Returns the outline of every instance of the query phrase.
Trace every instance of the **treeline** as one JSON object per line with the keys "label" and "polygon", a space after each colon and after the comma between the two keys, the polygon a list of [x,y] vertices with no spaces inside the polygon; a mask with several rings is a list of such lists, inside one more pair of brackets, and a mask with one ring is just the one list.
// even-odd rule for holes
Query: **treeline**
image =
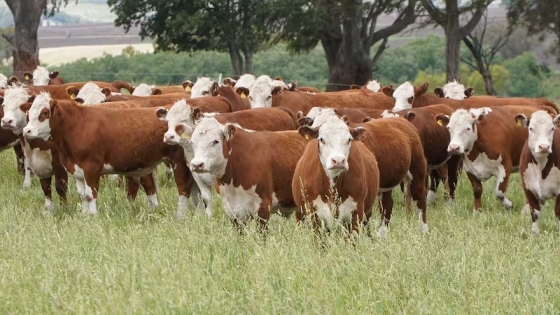
{"label": "treeline", "polygon": [[[186,79],[195,80],[199,76],[210,76],[216,79],[221,72],[225,77],[233,74],[229,54],[216,52],[174,53],[140,54],[129,47],[119,56],[106,55],[91,60],[81,59],[71,63],[50,67],[51,70],[57,69],[66,81],[76,81],[99,80],[106,81],[123,80],[137,84],[142,82],[154,84],[177,84]],[[410,81],[418,85],[428,79],[432,92],[434,87],[445,84],[445,44],[443,38],[432,36],[412,41],[405,45],[391,48],[380,58],[373,76],[384,85],[392,84],[396,87],[404,81]],[[500,56],[492,67],[492,72],[497,93],[502,96],[546,97],[555,100],[560,100],[560,75],[540,64],[534,54],[530,51],[520,52],[508,59]],[[318,47],[308,54],[291,56],[281,45],[255,54],[253,74],[260,75],[281,76],[285,81],[297,80],[300,85],[308,85],[324,89],[329,74],[322,49]],[[461,76],[465,85],[474,87],[476,95],[485,94],[484,83],[480,74],[463,63]],[[3,73],[10,73],[10,69],[3,69]]]}

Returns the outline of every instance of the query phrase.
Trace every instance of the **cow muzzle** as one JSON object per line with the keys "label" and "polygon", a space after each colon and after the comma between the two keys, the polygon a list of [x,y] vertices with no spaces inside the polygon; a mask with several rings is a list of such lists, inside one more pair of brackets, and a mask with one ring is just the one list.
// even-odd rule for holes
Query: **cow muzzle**
{"label": "cow muzzle", "polygon": [[24,137],[28,139],[33,139],[37,137],[37,133],[36,131],[34,132],[31,128],[25,127],[22,132]]}
{"label": "cow muzzle", "polygon": [[169,145],[174,145],[178,143],[178,141],[179,137],[176,135],[171,133],[168,133],[164,134],[163,142]]}
{"label": "cow muzzle", "polygon": [[347,167],[346,158],[344,157],[334,157],[330,159],[330,162],[328,168],[330,170],[345,170],[349,167]]}
{"label": "cow muzzle", "polygon": [[462,151],[459,145],[454,144],[450,144],[448,147],[448,153],[453,154],[462,154]]}
{"label": "cow muzzle", "polygon": [[204,163],[200,161],[196,161],[194,159],[191,163],[191,169],[193,172],[200,173],[204,171]]}
{"label": "cow muzzle", "polygon": [[544,154],[544,153],[549,154],[547,153],[551,153],[551,146],[548,144],[539,144],[538,146],[537,144],[537,148],[536,152]]}
{"label": "cow muzzle", "polygon": [[15,129],[15,121],[12,119],[6,118],[2,118],[2,119],[0,122],[1,127],[5,129]]}

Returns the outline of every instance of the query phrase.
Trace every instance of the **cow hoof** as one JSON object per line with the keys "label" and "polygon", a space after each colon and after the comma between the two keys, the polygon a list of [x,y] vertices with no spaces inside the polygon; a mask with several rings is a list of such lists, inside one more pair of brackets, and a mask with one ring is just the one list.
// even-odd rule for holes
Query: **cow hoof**
{"label": "cow hoof", "polygon": [[531,231],[533,236],[538,236],[540,232],[540,230],[538,224],[534,223],[532,225]]}
{"label": "cow hoof", "polygon": [[423,223],[420,224],[420,229],[421,233],[426,234],[429,232],[429,229],[427,224]]}
{"label": "cow hoof", "polygon": [[527,202],[521,210],[521,213],[524,214],[530,214],[531,211],[530,206]]}
{"label": "cow hoof", "polygon": [[184,211],[182,210],[178,210],[176,213],[175,217],[177,220],[181,220],[184,219],[185,215]]}
{"label": "cow hoof", "polygon": [[435,203],[437,198],[437,194],[434,191],[430,190],[429,190],[427,194],[426,201],[427,205],[431,205]]}
{"label": "cow hoof", "polygon": [[382,238],[386,238],[387,236],[387,227],[384,225],[383,225],[378,229],[377,233],[377,237]]}
{"label": "cow hoof", "polygon": [[31,181],[24,181],[23,184],[23,189],[29,189],[31,186]]}
{"label": "cow hoof", "polygon": [[504,207],[508,210],[511,210],[513,207],[513,205],[511,201],[507,199],[504,199],[502,203]]}

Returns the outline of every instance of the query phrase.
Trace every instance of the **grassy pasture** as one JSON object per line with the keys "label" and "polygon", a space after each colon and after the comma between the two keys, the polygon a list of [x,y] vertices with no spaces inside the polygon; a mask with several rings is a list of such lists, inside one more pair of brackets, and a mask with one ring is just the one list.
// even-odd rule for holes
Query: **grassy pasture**
{"label": "grassy pasture", "polygon": [[[192,214],[182,221],[174,220],[176,201],[175,184],[165,178],[164,170],[160,167],[160,208],[153,213],[148,209],[146,196],[142,192],[134,204],[127,203],[124,190],[109,181],[103,183],[98,202],[99,214],[94,217],[81,216],[78,209],[79,200],[73,179],[70,184],[68,209],[57,207],[53,215],[43,214],[44,199],[37,178],[29,191],[21,191],[22,178],[15,172],[15,157],[11,150],[0,153],[0,165],[3,172],[0,189],[0,314],[472,314],[551,314],[560,312],[560,258],[558,227],[550,201],[543,211],[540,237],[530,236],[530,217],[519,213],[524,201],[518,175],[513,176],[508,196],[514,203],[514,210],[508,213],[493,197],[494,180],[486,183],[483,203],[486,211],[474,215],[471,189],[465,175],[461,176],[456,206],[448,206],[439,191],[437,204],[428,209],[429,236],[420,235],[416,214],[408,218],[403,211],[400,192],[395,194],[398,200],[387,239],[369,238],[362,234],[355,248],[347,244],[336,234],[327,237],[327,247],[322,249],[313,243],[311,230],[279,217],[271,219],[269,236],[264,243],[252,224],[245,236],[239,236],[221,210],[219,200],[214,200],[215,215],[211,220],[202,214]],[[375,227],[380,215],[375,212]]]}

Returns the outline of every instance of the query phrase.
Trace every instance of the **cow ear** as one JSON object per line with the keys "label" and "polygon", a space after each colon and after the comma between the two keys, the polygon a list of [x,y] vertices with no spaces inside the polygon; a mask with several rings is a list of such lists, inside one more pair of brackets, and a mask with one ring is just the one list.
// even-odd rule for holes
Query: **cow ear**
{"label": "cow ear", "polygon": [[218,82],[214,81],[211,87],[209,92],[211,93],[208,93],[212,96],[217,96],[218,92],[217,91],[219,87],[219,86]]}
{"label": "cow ear", "polygon": [[0,96],[0,106],[3,106],[4,98],[5,97]]}
{"label": "cow ear", "polygon": [[449,122],[449,116],[447,115],[439,115],[435,117],[436,122],[440,125],[444,127],[448,127],[447,126]]}
{"label": "cow ear", "polygon": [[161,89],[157,88],[152,88],[152,95],[161,95],[162,93]]}
{"label": "cow ear", "polygon": [[29,102],[27,102],[20,105],[20,107],[21,111],[27,114],[32,104]]}
{"label": "cow ear", "polygon": [[[339,111],[338,113],[337,109],[333,109],[334,114],[337,116],[341,117],[341,115],[339,115]],[[346,119],[348,118],[345,116],[343,116],[347,118]]]}
{"label": "cow ear", "polygon": [[57,100],[51,99],[49,103],[51,113],[53,113],[57,106],[58,105]]}
{"label": "cow ear", "polygon": [[236,89],[236,93],[242,98],[246,98],[249,94],[249,90],[248,89],[243,87],[240,87]]}
{"label": "cow ear", "polygon": [[166,121],[166,116],[168,112],[169,111],[165,108],[161,107],[156,111],[156,115],[160,120],[165,121]]}
{"label": "cow ear", "polygon": [[50,73],[49,76],[50,79],[55,79],[57,76],[58,78],[59,72],[60,71],[54,71]]}
{"label": "cow ear", "polygon": [[192,113],[193,121],[196,121],[202,118],[203,116],[203,112],[200,107],[195,107]]}
{"label": "cow ear", "polygon": [[24,80],[29,81],[33,79],[33,75],[31,73],[27,72],[25,72],[23,76],[24,78]]}
{"label": "cow ear", "polygon": [[298,128],[298,133],[303,137],[308,140],[310,139],[317,138],[319,132],[317,127],[316,129],[309,127],[311,126],[303,126]]}
{"label": "cow ear", "polygon": [[77,97],[79,90],[74,86],[70,86],[66,89],[67,95],[69,95],[71,99],[75,99]]}
{"label": "cow ear", "polygon": [[437,96],[441,98],[444,98],[444,94],[442,89],[438,87],[434,89],[434,94]]}
{"label": "cow ear", "polygon": [[10,85],[14,86],[16,82],[17,84],[19,81],[19,79],[15,76],[11,76],[8,81]]}
{"label": "cow ear", "polygon": [[515,120],[518,126],[523,127],[527,127],[528,125],[528,121],[527,117],[523,114],[518,114],[515,118]]}
{"label": "cow ear", "polygon": [[368,122],[373,120],[373,118],[368,116],[366,117],[361,121],[364,123]]}
{"label": "cow ear", "polygon": [[472,118],[477,121],[478,121],[482,120],[485,115],[489,114],[492,110],[491,108],[487,107],[483,107],[481,108],[474,108],[469,110],[470,113]]}
{"label": "cow ear", "polygon": [[296,80],[292,81],[289,85],[288,83],[288,90],[291,91],[295,91],[297,87],[297,81]]}
{"label": "cow ear", "polygon": [[415,113],[410,111],[406,113],[404,117],[409,121],[411,122],[413,121],[415,117]]}
{"label": "cow ear", "polygon": [[296,118],[299,119],[303,117],[305,117],[302,111],[298,111],[296,115]]}
{"label": "cow ear", "polygon": [[[560,124],[560,115],[558,115],[553,119],[553,123],[556,129]],[[530,121],[527,121],[527,126],[529,122]]]}
{"label": "cow ear", "polygon": [[349,125],[349,121],[347,117],[348,116],[343,115],[343,116],[339,118],[347,125]]}
{"label": "cow ear", "polygon": [[352,129],[350,132],[354,140],[358,141],[362,141],[365,137],[365,133],[366,129],[362,127],[359,127]]}
{"label": "cow ear", "polygon": [[394,90],[392,86],[386,86],[382,88],[382,92],[387,96],[389,97],[393,97],[393,94]]}
{"label": "cow ear", "polygon": [[417,88],[415,88],[415,97],[417,97],[421,95],[426,93],[428,90],[429,84],[427,80],[422,84],[422,85]]}
{"label": "cow ear", "polygon": [[469,88],[465,89],[465,93],[464,91],[466,98],[468,98],[474,95],[474,89],[471,87],[470,86]]}
{"label": "cow ear", "polygon": [[33,103],[34,99],[35,101],[36,95],[32,95],[28,98],[27,102],[32,103]]}
{"label": "cow ear", "polygon": [[278,95],[282,93],[283,88],[280,86],[276,86],[272,88],[271,95]]}
{"label": "cow ear", "polygon": [[185,91],[190,92],[192,87],[194,84],[193,82],[189,80],[184,80],[186,81],[183,81],[182,85],[185,90]]}
{"label": "cow ear", "polygon": [[101,90],[101,91],[106,97],[111,95],[111,90],[108,88],[106,87]]}
{"label": "cow ear", "polygon": [[302,117],[297,120],[298,126],[311,126],[313,123],[313,119],[309,117],[304,117],[306,116]]}
{"label": "cow ear", "polygon": [[237,131],[237,128],[233,125],[229,124],[225,126],[224,131],[224,136],[226,140],[227,141],[231,140],[235,135]]}

